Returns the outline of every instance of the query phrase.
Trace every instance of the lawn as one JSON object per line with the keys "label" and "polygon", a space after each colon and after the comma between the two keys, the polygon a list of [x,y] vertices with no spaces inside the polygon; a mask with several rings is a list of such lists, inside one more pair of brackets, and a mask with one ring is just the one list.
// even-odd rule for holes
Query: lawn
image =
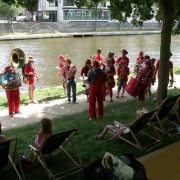
{"label": "lawn", "polygon": [[[73,138],[75,144],[85,167],[103,156],[105,152],[109,152],[115,155],[128,152],[133,153],[136,158],[140,157],[153,151],[143,152],[136,148],[118,139],[108,140],[111,136],[109,133],[103,139],[99,140],[95,140],[95,135],[99,134],[102,131],[106,124],[113,124],[113,121],[116,120],[127,124],[131,122],[135,117],[135,112],[139,109],[137,100],[133,99],[123,103],[118,103],[114,102],[104,108],[105,112],[104,118],[100,119],[96,121],[88,121],[86,117],[89,117],[88,111],[84,111],[80,113],[64,116],[60,118],[53,119],[54,133],[57,133],[76,128],[78,128],[78,132]],[[29,125],[19,128],[10,129],[3,132],[7,137],[9,139],[17,136],[19,139],[17,148],[20,155],[24,155],[25,157],[32,158],[33,156],[28,145],[30,144],[34,145],[35,134],[36,135],[40,128],[39,123]],[[27,180],[48,180],[45,171],[37,160],[35,164],[31,170],[25,173]],[[52,158],[47,157],[47,161],[53,171],[56,172],[58,168],[66,166],[64,162],[66,162],[66,158],[63,154],[59,154]],[[7,180],[16,180],[16,177],[11,166],[8,166],[2,170],[0,174],[0,179]],[[164,143],[155,149],[158,149],[178,141],[180,140],[179,136],[173,138],[165,136],[162,136]],[[153,99],[147,101],[145,107],[149,110],[155,110],[155,104]],[[83,173],[78,173],[68,177],[64,180],[80,180]],[[172,96],[178,94],[180,90],[174,89],[168,92],[168,96]],[[145,138],[139,135],[138,137],[142,144],[147,144],[149,141]],[[70,154],[73,153],[72,148],[68,145],[66,149]],[[152,133],[148,126],[144,130],[145,132]],[[57,88],[57,98],[59,98],[59,91]],[[48,89],[46,93],[50,93]],[[24,103],[27,101],[25,99]]]}

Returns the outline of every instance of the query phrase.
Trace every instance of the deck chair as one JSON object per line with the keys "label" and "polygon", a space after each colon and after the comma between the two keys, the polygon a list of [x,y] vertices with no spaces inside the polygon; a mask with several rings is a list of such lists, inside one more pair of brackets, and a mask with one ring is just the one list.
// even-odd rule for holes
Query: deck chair
{"label": "deck chair", "polygon": [[[17,144],[18,138],[13,138],[15,139],[8,140],[0,143],[0,169],[2,169],[8,165],[8,162],[10,162],[14,169],[19,179],[20,180],[25,180],[25,176],[22,168],[19,156],[16,148],[17,146]],[[21,176],[17,169],[14,163],[15,157],[15,155],[18,161],[21,173]],[[13,142],[14,144],[14,146],[13,151],[11,156],[10,154],[10,147]]]}
{"label": "deck chair", "polygon": [[[39,159],[38,160],[44,168],[46,172],[49,179],[60,179],[67,176],[83,170],[82,168],[83,166],[82,162],[79,155],[77,151],[74,143],[72,139],[72,138],[75,134],[77,131],[77,129],[74,129],[67,131],[52,135],[45,138],[40,148],[38,148],[38,149],[31,145],[29,145],[29,146],[34,154],[33,162],[35,159]],[[63,171],[56,174],[52,174],[51,170],[47,167],[47,164],[45,160],[45,155],[53,155],[53,153],[57,150],[59,151],[55,154],[57,154],[61,152],[64,152],[68,157],[74,165],[74,167],[72,167],[69,169]],[[65,147],[70,141],[80,164],[77,163],[68,152],[64,149]],[[58,161],[60,162],[61,165],[62,163],[62,161]],[[49,158],[52,156],[48,156]]]}
{"label": "deck chair", "polygon": [[[177,101],[180,97],[180,95],[176,95],[176,96],[171,97],[164,99],[164,101],[157,107],[158,111],[155,112],[153,116],[152,122],[154,127],[160,132],[171,137],[175,136],[179,134],[180,134],[177,130],[177,126],[179,126],[180,122],[179,113],[178,115],[177,109],[176,111],[174,107],[175,116],[176,115],[177,117],[175,121],[168,119],[168,115],[171,111],[175,105]],[[151,125],[150,123],[149,125]]]}
{"label": "deck chair", "polygon": [[[109,140],[109,141],[115,138],[118,138],[126,142],[143,151],[147,151],[152,149],[163,143],[162,139],[158,132],[153,126],[153,124],[151,127],[155,133],[157,137],[154,137],[146,133],[141,131],[146,125],[148,122],[151,123],[150,120],[150,119],[155,112],[156,110],[149,112],[138,117],[125,127],[127,128],[122,131],[125,131],[128,127],[129,129],[129,133],[124,135],[119,133],[115,133],[109,130],[108,132],[112,134],[113,135]],[[147,137],[154,141],[153,142],[144,147],[142,145],[138,139],[137,134],[140,134],[145,136],[146,137]],[[129,140],[129,138],[133,138],[133,141]],[[132,137],[129,137],[130,136]]]}

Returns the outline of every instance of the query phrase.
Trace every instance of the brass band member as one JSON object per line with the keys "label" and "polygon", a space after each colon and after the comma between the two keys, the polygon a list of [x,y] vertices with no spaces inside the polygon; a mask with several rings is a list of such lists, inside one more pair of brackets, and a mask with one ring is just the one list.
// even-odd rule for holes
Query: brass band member
{"label": "brass band member", "polygon": [[126,62],[124,59],[121,63],[121,66],[118,67],[118,87],[117,94],[116,98],[119,98],[119,94],[120,94],[121,87],[123,87],[122,96],[120,97],[124,97],[124,90],[127,84],[128,77],[129,73],[129,67],[126,66]]}
{"label": "brass band member", "polygon": [[148,87],[151,80],[152,69],[151,66],[151,60],[146,60],[145,62],[146,66],[143,70],[138,73],[136,77],[140,82],[140,91],[138,96],[139,102],[140,100],[140,105],[138,106],[142,106],[146,103],[144,103],[145,99],[145,95],[147,88]]}
{"label": "brass band member", "polygon": [[77,68],[72,63],[72,61],[69,57],[66,61],[67,64],[63,67],[63,74],[62,74],[65,79],[66,79],[67,85],[67,90],[68,100],[68,104],[70,104],[71,100],[70,93],[71,95],[71,89],[72,87],[73,99],[73,104],[79,104],[76,101],[76,75]]}
{"label": "brass band member", "polygon": [[29,56],[28,58],[28,62],[25,66],[25,69],[24,69],[26,76],[27,74],[29,78],[29,82],[28,86],[29,85],[28,89],[29,97],[32,103],[37,104],[37,101],[34,100],[35,82],[36,71],[35,69],[33,65],[33,64],[35,60],[33,56]]}
{"label": "brass band member", "polygon": [[143,69],[143,64],[145,60],[144,53],[142,50],[139,52],[139,55],[136,60],[136,64],[137,63],[135,66],[134,71],[135,74],[138,74],[139,71]]}
{"label": "brass band member", "polygon": [[121,66],[121,64],[122,60],[126,60],[126,66],[130,65],[129,64],[129,59],[126,55],[128,54],[128,51],[124,49],[122,51],[121,50],[122,56],[119,57],[116,62],[116,66],[119,66],[117,67]]}
{"label": "brass band member", "polygon": [[114,67],[116,60],[115,62],[114,56],[114,52],[112,51],[111,50],[108,54],[108,56],[105,61],[106,65],[107,64],[107,60],[110,59],[111,61],[111,65],[113,65]]}
{"label": "brass band member", "polygon": [[[13,117],[14,113],[16,114],[20,113],[20,109],[19,111],[20,105],[20,93],[19,86],[17,89],[13,90],[7,90],[7,89],[5,90],[7,99],[8,101],[9,116],[12,117]],[[12,68],[11,66],[7,66],[6,68],[5,66],[5,72],[2,76],[2,84],[4,85],[8,85],[6,84],[11,85],[15,80],[16,82],[16,77],[15,73]]]}
{"label": "brass band member", "polygon": [[102,51],[99,47],[97,50],[97,55],[95,56],[95,60],[97,60],[99,62],[100,66],[101,69],[103,66],[104,57],[103,57],[101,53],[102,53]]}
{"label": "brass band member", "polygon": [[89,109],[90,119],[88,120],[95,120],[96,118],[96,102],[97,100],[98,110],[98,117],[101,118],[104,116],[103,96],[103,87],[107,77],[105,73],[101,68],[100,70],[100,66],[98,61],[93,61],[93,66],[92,70],[90,70],[88,77],[88,81],[90,85],[89,96]]}
{"label": "brass band member", "polygon": [[[83,66],[82,70],[81,68],[81,76],[86,77],[88,77],[88,75],[90,71],[92,68],[91,64],[91,60],[89,59],[87,59],[85,65],[86,66]],[[89,99],[89,84],[84,84],[83,86],[86,88],[85,93],[87,97],[87,103]]]}
{"label": "brass band member", "polygon": [[[60,70],[59,75],[62,75],[63,73],[63,68],[66,64],[66,60],[64,56],[65,55],[60,55],[59,58],[59,64]],[[64,96],[66,93],[66,89],[65,82],[66,84],[65,80],[66,81],[63,77],[62,82],[64,90]]]}
{"label": "brass band member", "polygon": [[103,70],[106,72],[108,81],[104,87],[104,94],[103,92],[104,96],[104,100],[105,100],[106,90],[108,88],[110,96],[110,102],[113,102],[112,97],[113,97],[113,93],[112,89],[114,88],[115,84],[114,76],[116,73],[116,71],[113,65],[111,65],[111,60],[108,60],[107,63],[107,65],[103,67]]}

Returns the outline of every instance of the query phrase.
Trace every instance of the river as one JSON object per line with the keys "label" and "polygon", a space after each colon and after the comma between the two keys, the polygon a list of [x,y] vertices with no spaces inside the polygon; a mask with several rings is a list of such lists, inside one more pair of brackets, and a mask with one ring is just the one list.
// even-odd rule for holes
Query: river
{"label": "river", "polygon": [[[153,35],[138,35],[116,36],[107,36],[85,37],[77,37],[61,38],[39,39],[20,40],[8,41],[1,41],[0,48],[0,52],[1,56],[0,61],[0,71],[9,64],[11,51],[16,48],[19,48],[23,50],[26,56],[26,62],[29,55],[35,56],[35,66],[37,70],[39,81],[35,83],[37,88],[54,86],[58,82],[57,85],[61,85],[61,79],[59,76],[57,81],[56,81],[58,70],[56,67],[59,63],[58,58],[60,54],[68,54],[68,57],[71,57],[73,64],[77,66],[77,80],[78,82],[80,72],[85,63],[86,59],[95,54],[98,47],[102,49],[102,55],[106,58],[109,51],[114,51],[116,58],[121,55],[120,51],[125,48],[128,52],[127,56],[129,57],[130,61],[130,70],[132,71],[135,64],[135,60],[137,57],[140,50],[143,50],[144,54],[149,56],[153,58],[159,59],[160,55],[160,34],[155,34]],[[180,36],[172,36],[171,51],[173,55],[171,59],[175,66],[179,66],[180,48]],[[23,85],[22,89],[26,90],[27,86]],[[4,91],[1,87],[0,92]],[[21,75],[21,70],[18,70],[20,73]]]}

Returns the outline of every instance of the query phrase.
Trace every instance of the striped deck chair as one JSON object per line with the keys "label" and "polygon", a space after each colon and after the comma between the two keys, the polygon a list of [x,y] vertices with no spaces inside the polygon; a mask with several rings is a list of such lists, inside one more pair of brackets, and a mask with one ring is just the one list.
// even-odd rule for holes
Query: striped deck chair
{"label": "striped deck chair", "polygon": [[[149,122],[151,125],[150,119],[155,112],[156,110],[149,112],[138,117],[130,123],[127,125],[126,129],[122,130],[124,131],[128,128],[130,133],[123,135],[123,131],[120,135],[120,133],[115,133],[109,130],[108,132],[112,134],[113,136],[108,140],[111,140],[115,138],[118,138],[126,142],[139,149],[143,151],[147,151],[152,149],[163,143],[162,139],[158,132],[153,126],[153,124],[151,127],[152,129],[155,133],[157,137],[155,137],[146,133],[141,131],[147,124]],[[138,134],[140,134],[144,136],[146,140],[146,138],[150,138],[152,141],[151,143],[145,146],[142,145],[138,139]],[[128,140],[131,138],[133,140]]]}
{"label": "striped deck chair", "polygon": [[[25,176],[22,168],[19,156],[16,148],[17,146],[17,144],[18,138],[13,138],[15,139],[8,140],[0,143],[0,169],[1,169],[5,168],[8,164],[10,162],[14,169],[19,179],[20,180],[25,180]],[[16,156],[17,161],[18,161],[21,173],[21,176],[17,169],[14,163],[15,159]],[[14,146],[13,151],[11,156],[10,154],[10,147],[13,142],[14,144]]]}
{"label": "striped deck chair", "polygon": [[[75,134],[77,131],[77,129],[74,129],[67,131],[52,135],[45,138],[40,148],[38,148],[38,149],[31,145],[29,145],[30,148],[34,155],[34,157],[33,161],[35,161],[37,158],[38,160],[44,168],[46,172],[49,179],[55,179],[55,180],[63,178],[67,176],[83,170],[83,165],[79,155],[77,151],[74,143],[72,139]],[[56,174],[53,174],[51,170],[47,167],[47,164],[45,160],[46,159],[45,155],[53,155],[47,157],[50,158],[54,155],[60,154],[58,153],[62,152],[67,155],[67,156],[70,160],[73,165],[73,167],[71,167],[65,170],[59,170],[61,171]],[[68,152],[64,149],[65,147],[70,141],[71,143],[76,155],[79,162],[77,163]],[[59,165],[63,165],[62,164],[66,165],[66,163],[62,163],[61,159],[58,157],[57,156],[59,164]],[[57,150],[59,151],[54,154],[54,152]]]}
{"label": "striped deck chair", "polygon": [[[180,95],[175,95],[177,96],[174,96],[164,99],[162,103],[157,107],[158,111],[155,112],[152,119],[153,126],[160,132],[171,137],[175,136],[179,134],[180,134],[177,130],[177,128],[180,124],[180,120],[179,115],[176,109],[175,110],[175,105],[177,101],[180,97]],[[173,120],[174,119],[168,119],[169,112],[170,113],[173,109],[174,107],[174,111],[177,118]]]}

